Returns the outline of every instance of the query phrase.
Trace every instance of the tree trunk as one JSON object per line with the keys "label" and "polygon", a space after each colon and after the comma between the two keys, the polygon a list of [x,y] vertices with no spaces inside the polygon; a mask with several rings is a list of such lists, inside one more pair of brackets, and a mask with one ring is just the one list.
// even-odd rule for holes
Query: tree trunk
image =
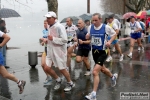
{"label": "tree trunk", "polygon": [[147,6],[148,6],[148,1],[150,0],[126,0],[127,4],[126,2],[126,6],[129,11],[133,11],[133,12],[137,13],[142,10]]}
{"label": "tree trunk", "polygon": [[56,0],[47,0],[48,7],[48,11],[54,11],[57,15],[58,17],[58,1]]}

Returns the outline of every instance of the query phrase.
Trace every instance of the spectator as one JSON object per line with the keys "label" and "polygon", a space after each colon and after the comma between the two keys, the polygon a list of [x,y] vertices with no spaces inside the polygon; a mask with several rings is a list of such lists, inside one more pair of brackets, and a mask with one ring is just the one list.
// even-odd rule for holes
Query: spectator
{"label": "spectator", "polygon": [[[4,45],[0,50],[1,54],[2,53],[4,60],[4,67],[7,68],[11,68],[8,66],[6,66],[6,45]],[[6,34],[7,33],[5,21],[4,20],[0,20],[0,30]],[[3,37],[0,37],[0,43],[2,43],[4,39]]]}

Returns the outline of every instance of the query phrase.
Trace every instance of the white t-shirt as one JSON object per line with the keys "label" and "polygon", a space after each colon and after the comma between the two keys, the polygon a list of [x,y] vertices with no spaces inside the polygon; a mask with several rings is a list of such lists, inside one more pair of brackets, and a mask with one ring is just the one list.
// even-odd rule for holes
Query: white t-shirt
{"label": "white t-shirt", "polygon": [[114,23],[117,25],[119,30],[121,29],[121,24],[118,19],[114,19],[113,22]]}
{"label": "white t-shirt", "polygon": [[[112,28],[108,25],[106,25],[105,30],[107,35],[111,36],[111,37],[115,35],[116,33],[113,28]],[[99,27],[96,27],[94,26],[95,31],[96,30],[100,30],[103,24],[102,23]],[[88,33],[90,33],[91,28],[91,24],[88,28]]]}
{"label": "white t-shirt", "polygon": [[118,30],[119,29],[117,25],[118,24],[111,22],[113,23],[108,23],[107,26],[108,24],[111,28],[111,24],[112,24],[112,28],[115,30]]}
{"label": "white t-shirt", "polygon": [[4,33],[1,31],[0,32],[0,37],[2,37]]}
{"label": "white t-shirt", "polygon": [[68,39],[68,41],[71,41],[75,36],[76,38],[76,30],[78,29],[75,25],[71,25],[71,27],[70,27],[66,25],[66,31]]}
{"label": "white t-shirt", "polygon": [[140,23],[136,21],[134,23],[130,22],[131,32],[133,29],[133,32],[140,28],[142,29]]}

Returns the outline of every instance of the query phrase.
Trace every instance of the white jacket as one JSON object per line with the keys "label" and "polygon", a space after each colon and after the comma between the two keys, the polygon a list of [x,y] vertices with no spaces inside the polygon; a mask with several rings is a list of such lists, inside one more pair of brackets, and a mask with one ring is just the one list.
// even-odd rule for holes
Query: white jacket
{"label": "white jacket", "polygon": [[56,22],[53,26],[49,27],[49,35],[53,36],[53,40],[51,41],[52,40],[48,40],[47,49],[47,54],[46,63],[50,68],[51,66],[53,61],[55,67],[58,67],[60,69],[64,69],[66,67],[67,55],[67,36],[66,32],[65,27],[58,22]]}
{"label": "white jacket", "polygon": [[125,35],[126,35],[130,36],[131,30],[130,23],[129,22],[125,22]]}

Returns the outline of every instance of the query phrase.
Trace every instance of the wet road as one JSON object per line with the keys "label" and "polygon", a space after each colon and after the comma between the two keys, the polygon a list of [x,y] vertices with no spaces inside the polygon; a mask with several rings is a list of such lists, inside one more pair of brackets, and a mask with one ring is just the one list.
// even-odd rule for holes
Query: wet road
{"label": "wet road", "polygon": [[[62,90],[64,89],[66,80],[62,76],[63,80],[63,81],[62,85],[60,89],[56,91],[53,89],[54,85],[54,80],[50,86],[43,87],[43,83],[46,77],[40,65],[41,61],[40,63],[41,58],[39,56],[38,60],[38,64],[35,69],[32,69],[28,64],[28,51],[36,51],[40,52],[43,51],[43,47],[41,47],[38,43],[34,43],[36,44],[25,45],[20,48],[22,49],[18,49],[8,50],[7,53],[7,64],[11,67],[8,71],[15,74],[19,79],[24,79],[27,83],[23,94],[20,95],[19,92],[17,85],[13,82],[0,77],[0,100],[84,100],[84,96],[88,94],[88,93],[92,91],[93,82],[93,78],[91,74],[91,76],[84,76],[84,74],[86,70],[83,64],[81,63],[77,64],[74,59],[72,59],[71,66],[71,71],[70,69],[71,76],[76,85],[74,89],[70,92],[66,93]],[[132,60],[131,60],[125,56],[124,60],[122,62],[118,62],[119,54],[115,53],[113,53],[113,61],[109,63],[106,63],[106,66],[110,69],[112,73],[118,73],[119,75],[116,87],[111,87],[111,85],[110,78],[101,73],[100,76],[101,81],[100,82],[98,88],[97,96],[97,100],[120,100],[120,92],[150,92],[150,44],[144,44],[145,48],[145,52],[143,53],[137,51],[137,47],[136,45],[133,54],[133,56]],[[121,43],[121,47],[125,55],[127,54],[129,47],[125,46]],[[93,67],[94,63],[92,59],[90,59],[91,61],[91,67]]]}

